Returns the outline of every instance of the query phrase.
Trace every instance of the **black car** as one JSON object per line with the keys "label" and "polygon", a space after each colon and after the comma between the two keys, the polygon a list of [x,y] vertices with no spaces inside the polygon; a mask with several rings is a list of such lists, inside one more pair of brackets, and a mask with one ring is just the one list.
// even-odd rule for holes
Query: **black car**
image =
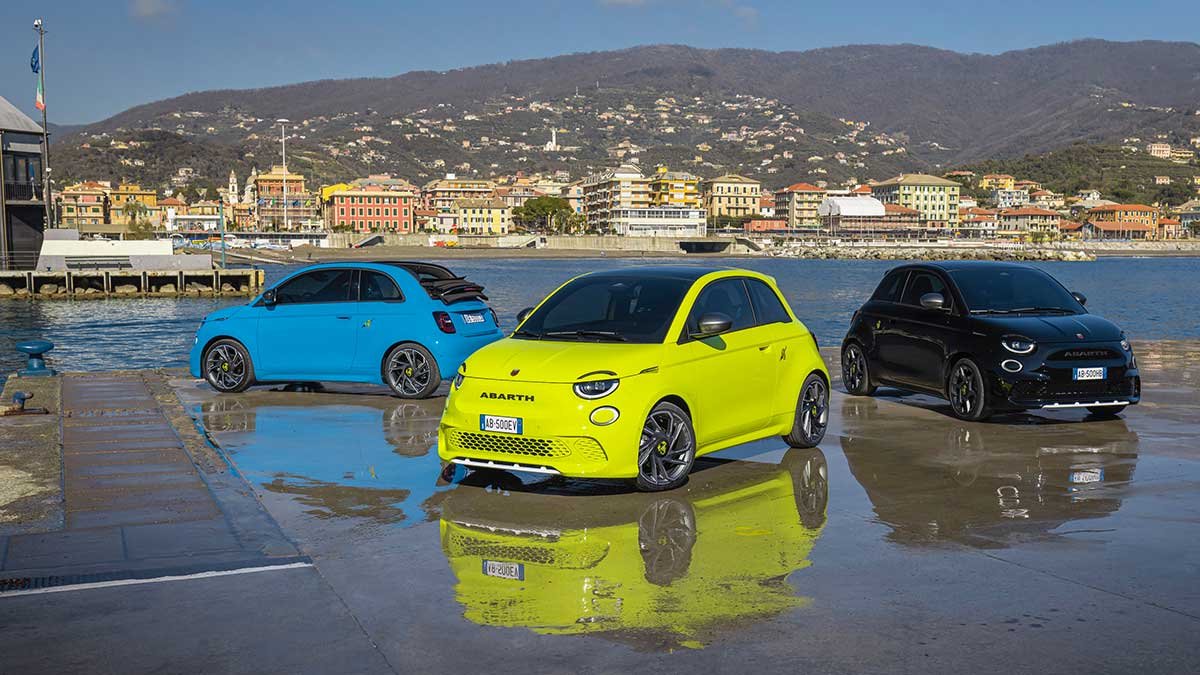
{"label": "black car", "polygon": [[1048,408],[1085,408],[1096,416],[1114,416],[1141,398],[1136,359],[1124,334],[1116,325],[1084,310],[1085,296],[1067,291],[1055,278],[1033,267],[1006,263],[960,261],[904,265],[888,272],[870,299],[855,315],[842,347],[842,377],[849,394],[871,395],[879,384],[932,394],[948,399],[955,415],[965,420],[983,420],[995,412]]}

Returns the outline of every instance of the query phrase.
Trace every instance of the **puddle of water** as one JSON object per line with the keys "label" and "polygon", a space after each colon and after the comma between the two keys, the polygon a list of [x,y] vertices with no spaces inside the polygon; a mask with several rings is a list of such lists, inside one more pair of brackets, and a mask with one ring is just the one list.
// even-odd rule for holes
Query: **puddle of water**
{"label": "puddle of water", "polygon": [[[248,479],[269,492],[292,496],[318,518],[364,518],[380,524],[397,524],[404,527],[429,520],[427,502],[442,488],[436,485],[440,464],[435,451],[435,417],[430,420],[430,403],[405,403],[384,397],[338,396],[336,401],[313,406],[313,394],[280,394],[273,392],[260,392],[242,397],[221,397],[202,403],[196,413],[233,465]],[[346,402],[355,398],[363,399],[364,403]]]}

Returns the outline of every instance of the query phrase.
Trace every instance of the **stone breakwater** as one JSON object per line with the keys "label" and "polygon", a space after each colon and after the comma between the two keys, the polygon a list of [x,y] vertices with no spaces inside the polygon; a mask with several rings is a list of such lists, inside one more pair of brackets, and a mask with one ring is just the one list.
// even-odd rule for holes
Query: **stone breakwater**
{"label": "stone breakwater", "polygon": [[883,247],[862,248],[843,246],[807,246],[803,247],[790,247],[768,250],[766,254],[773,257],[808,259],[883,260],[982,260],[1005,261],[1094,261],[1096,256],[1088,252],[1076,250],[1003,248]]}

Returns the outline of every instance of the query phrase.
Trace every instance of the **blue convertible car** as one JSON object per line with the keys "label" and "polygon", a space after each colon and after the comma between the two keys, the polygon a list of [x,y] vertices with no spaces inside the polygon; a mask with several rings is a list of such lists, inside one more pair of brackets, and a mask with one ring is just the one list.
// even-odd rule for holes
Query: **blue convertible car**
{"label": "blue convertible car", "polygon": [[502,336],[496,314],[484,301],[483,287],[453,274],[445,267],[428,263],[388,261],[360,263],[323,263],[298,270],[246,305],[222,309],[207,316],[198,330],[189,363],[192,376],[205,378],[219,392],[240,392],[253,384],[327,381],[386,383],[400,398],[426,398],[436,390],[445,374],[453,374],[470,353]]}

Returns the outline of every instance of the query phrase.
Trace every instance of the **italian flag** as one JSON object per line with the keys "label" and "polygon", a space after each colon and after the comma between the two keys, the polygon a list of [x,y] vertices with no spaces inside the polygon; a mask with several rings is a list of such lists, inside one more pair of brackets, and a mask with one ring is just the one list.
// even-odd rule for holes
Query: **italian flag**
{"label": "italian flag", "polygon": [[35,106],[39,111],[44,111],[46,107],[44,100],[43,84],[41,79],[39,76],[36,95]]}

